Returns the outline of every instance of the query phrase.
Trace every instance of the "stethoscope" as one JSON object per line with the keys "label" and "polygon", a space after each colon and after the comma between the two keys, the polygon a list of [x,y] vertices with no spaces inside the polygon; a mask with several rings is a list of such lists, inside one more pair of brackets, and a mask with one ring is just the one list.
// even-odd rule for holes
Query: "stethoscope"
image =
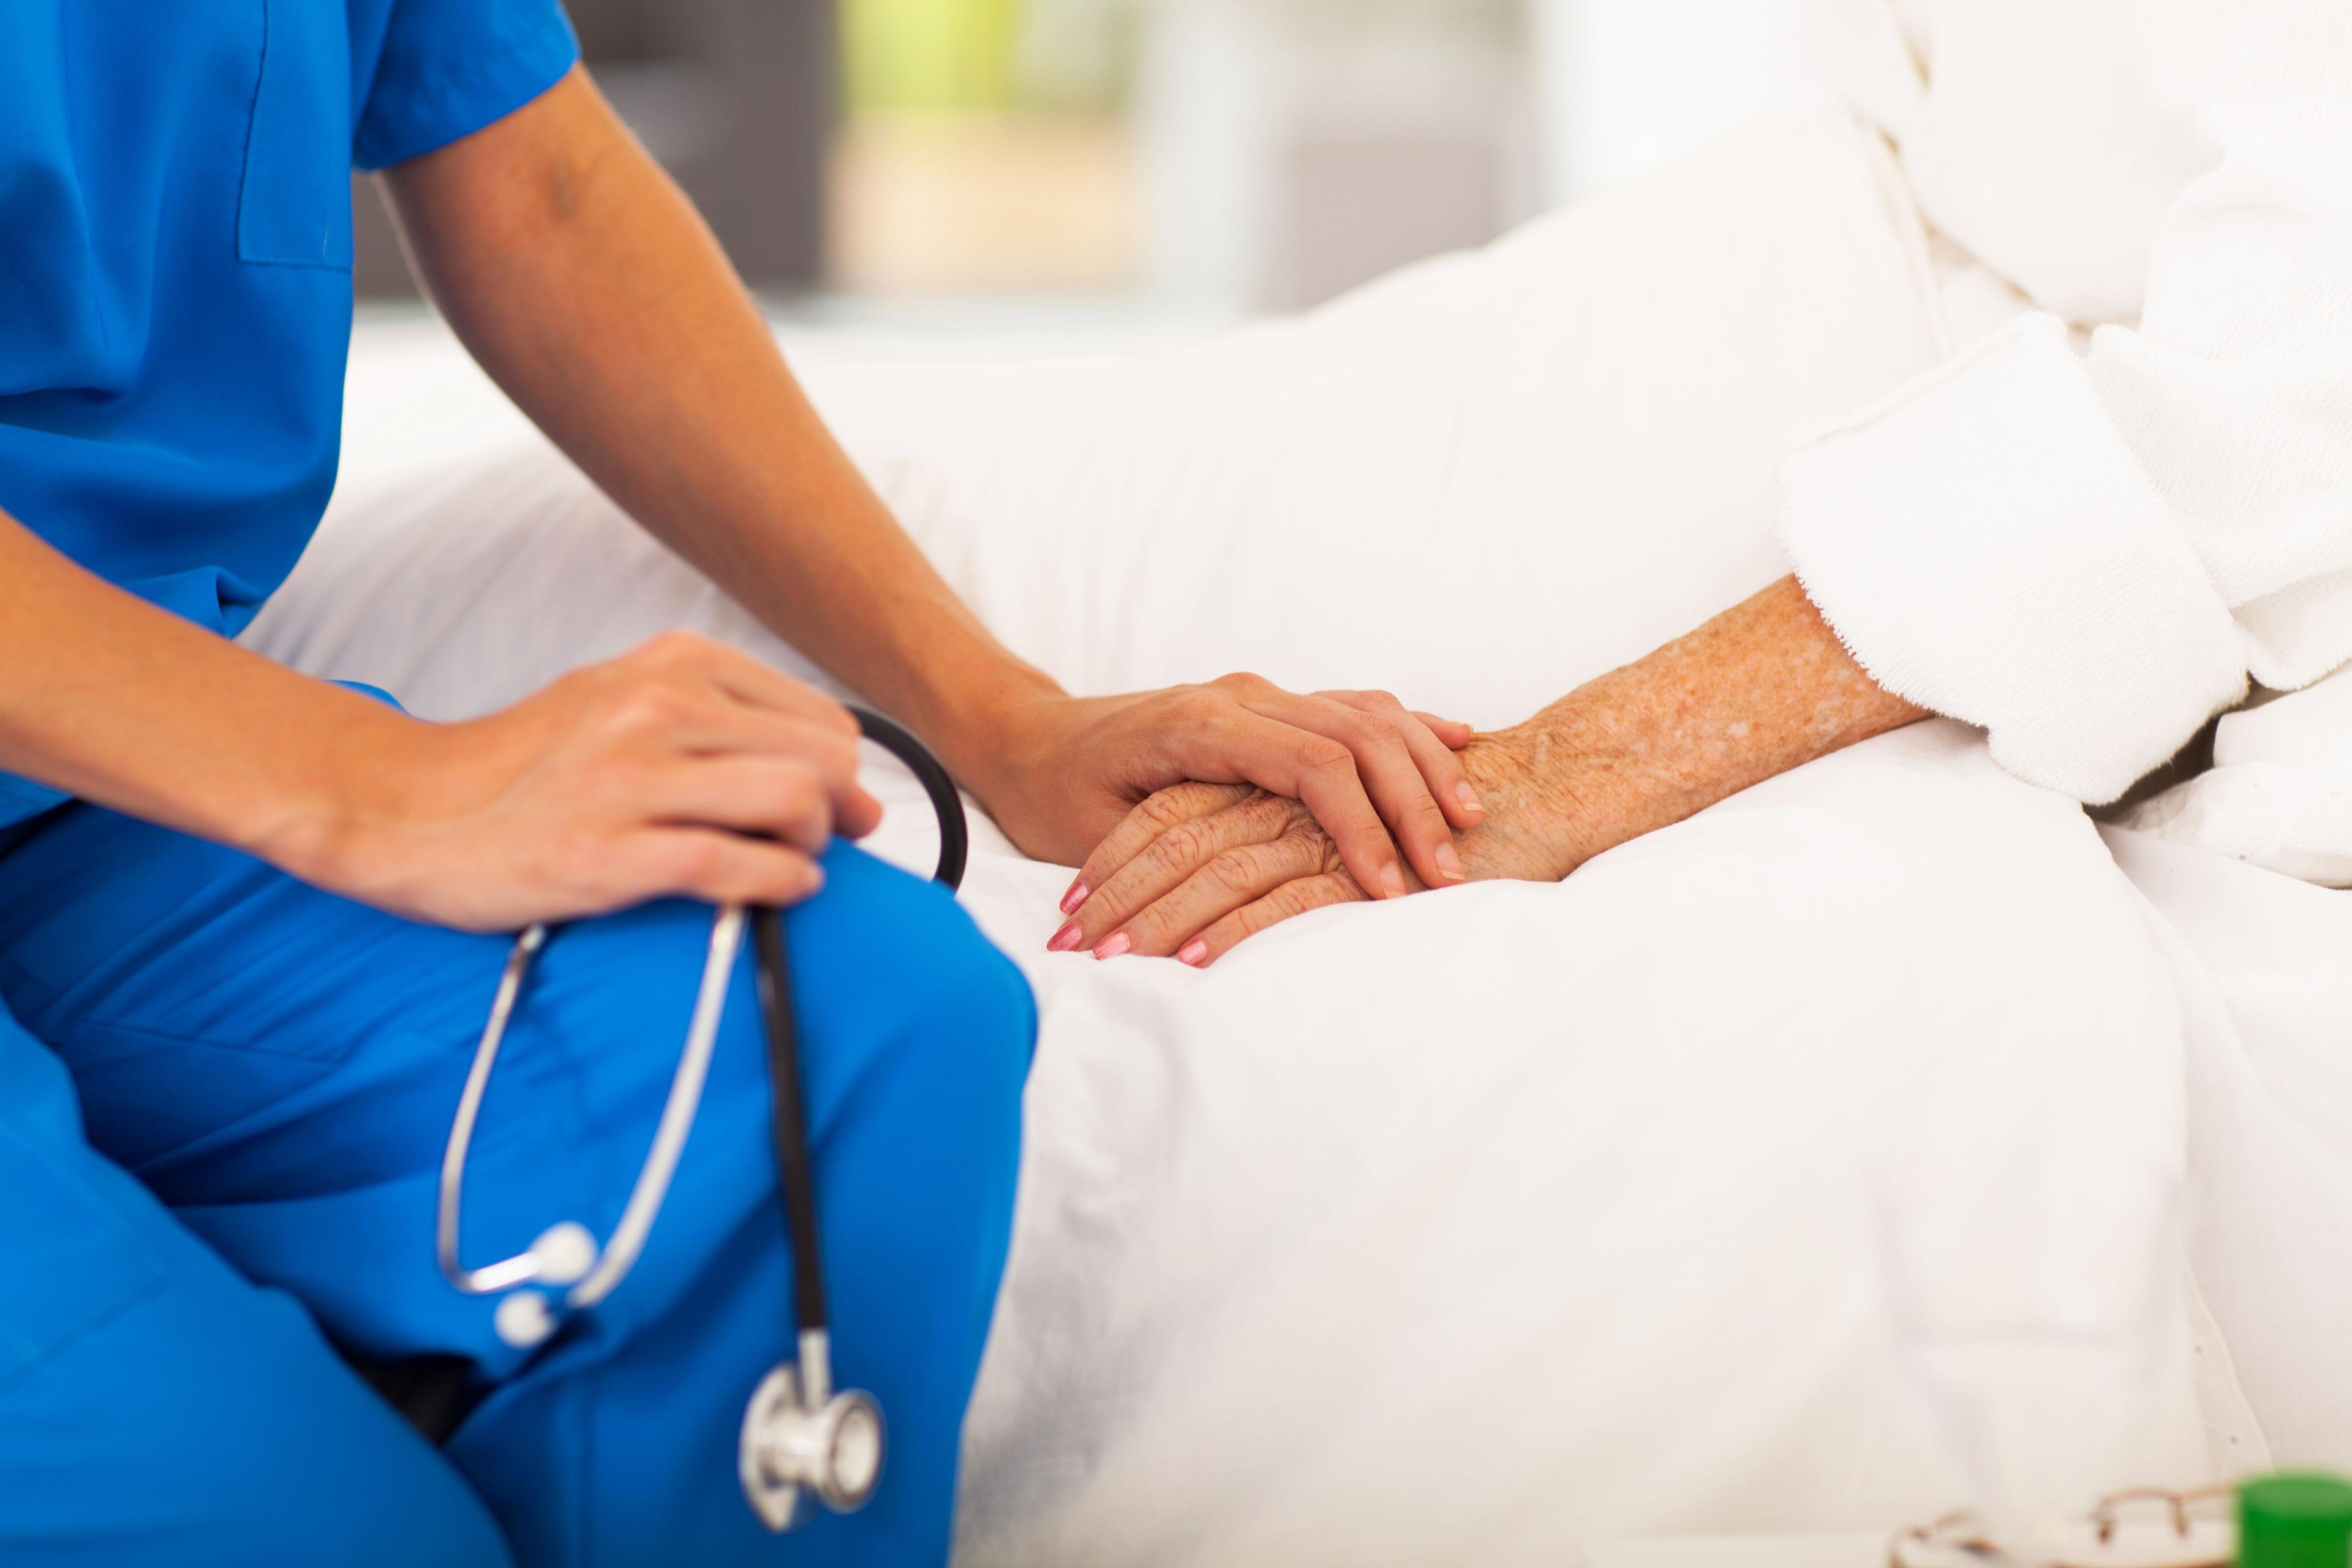
{"label": "stethoscope", "polygon": [[[807,1522],[812,1500],[835,1512],[854,1511],[869,1500],[879,1479],[886,1441],[882,1410],[870,1394],[832,1387],[828,1315],[808,1124],[782,919],[775,909],[728,905],[717,910],[684,1046],[647,1154],[611,1236],[600,1246],[584,1225],[567,1220],[550,1226],[523,1253],[473,1269],[460,1264],[458,1244],[463,1178],[473,1133],[498,1054],[534,960],[551,938],[544,923],[527,928],[511,947],[452,1123],[439,1174],[435,1249],[444,1277],[467,1294],[499,1296],[492,1322],[502,1342],[520,1349],[539,1345],[559,1326],[554,1292],[571,1312],[590,1310],[611,1295],[634,1267],[659,1213],[698,1110],[734,967],[750,925],[768,1050],[780,1194],[793,1267],[797,1361],[782,1361],[761,1380],[746,1407],[739,1444],[739,1476],[751,1506],[768,1529],[782,1532]],[[957,788],[940,763],[909,731],[876,713],[852,708],[863,734],[898,755],[922,783],[940,821],[941,844],[935,880],[958,889],[968,853],[967,824]]]}

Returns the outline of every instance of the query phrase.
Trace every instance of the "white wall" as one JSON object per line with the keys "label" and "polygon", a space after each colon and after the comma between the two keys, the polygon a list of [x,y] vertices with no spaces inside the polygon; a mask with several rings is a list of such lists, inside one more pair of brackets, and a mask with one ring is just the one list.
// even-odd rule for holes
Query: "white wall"
{"label": "white wall", "polygon": [[1479,243],[1530,215],[1633,176],[1759,112],[1829,95],[1817,48],[1815,0],[1140,0],[1143,20],[1134,120],[1144,194],[1147,281],[1155,297],[1241,311],[1292,310],[1430,252]]}
{"label": "white wall", "polygon": [[1239,311],[1260,307],[1277,199],[1275,165],[1284,119],[1276,31],[1272,16],[1255,6],[1196,0],[1159,0],[1150,7],[1139,58],[1133,110],[1145,189],[1147,284],[1157,296]]}
{"label": "white wall", "polygon": [[1544,195],[1550,205],[1574,200],[1643,172],[1756,113],[1828,96],[1831,90],[1818,62],[1814,14],[1807,0],[1529,0],[1531,44],[1535,56]]}
{"label": "white wall", "polygon": [[1147,190],[1149,280],[1161,298],[1212,300],[1243,311],[1298,309],[1432,252],[1483,243],[1538,204],[1523,0],[1153,0],[1145,9],[1135,114]]}

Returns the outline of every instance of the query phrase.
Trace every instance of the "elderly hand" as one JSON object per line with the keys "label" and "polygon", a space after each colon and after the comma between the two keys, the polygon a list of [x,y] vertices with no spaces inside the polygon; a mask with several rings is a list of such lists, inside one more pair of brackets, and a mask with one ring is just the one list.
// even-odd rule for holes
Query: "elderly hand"
{"label": "elderly hand", "polygon": [[[1682,819],[1738,791],[1836,750],[1925,717],[1927,710],[1882,689],[1853,660],[1792,578],[1785,578],[1646,658],[1586,683],[1516,728],[1472,739],[1459,761],[1486,809],[1459,847],[1464,875],[1558,880],[1594,854]],[[1087,944],[1102,958],[1126,952],[1172,953],[1195,965],[1209,963],[1248,935],[1307,910],[1364,896],[1352,860],[1340,866],[1295,804],[1247,791],[1192,785],[1154,795],[1094,851],[1065,906],[1076,915],[1048,944],[1059,952]]]}
{"label": "elderly hand", "polygon": [[[1251,934],[1310,910],[1368,897],[1328,836],[1300,802],[1245,785],[1187,783],[1156,793],[1135,809],[1089,856],[1064,906],[1073,916],[1048,944],[1054,952],[1090,948],[1101,959],[1122,954],[1173,955],[1194,966],[1209,965]],[[1488,735],[1472,738],[1458,760],[1486,807],[1479,825],[1464,833],[1459,851],[1465,878],[1558,880],[1579,858],[1563,837],[1566,817],[1533,788],[1533,773],[1514,736]]]}
{"label": "elderly hand", "polygon": [[[1297,695],[1244,673],[1201,685],[1128,697],[1072,699],[1055,691],[1008,710],[970,783],[1013,840],[1033,856],[1074,864],[1157,794],[1190,781],[1223,791],[1218,801],[1235,800],[1255,789],[1294,798],[1353,886],[1398,897],[1416,886],[1458,882],[1464,874],[1452,829],[1475,827],[1486,813],[1454,750],[1469,741],[1469,727],[1409,710],[1387,692],[1352,690]],[[1073,909],[1091,880],[1083,874],[1068,905]]]}

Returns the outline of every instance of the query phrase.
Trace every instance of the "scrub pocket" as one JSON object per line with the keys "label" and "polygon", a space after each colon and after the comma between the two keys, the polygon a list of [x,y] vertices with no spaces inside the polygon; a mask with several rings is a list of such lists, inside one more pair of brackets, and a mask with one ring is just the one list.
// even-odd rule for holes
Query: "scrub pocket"
{"label": "scrub pocket", "polygon": [[85,1147],[58,1145],[0,1117],[0,1388],[163,1283],[165,1270],[160,1258],[102,1200],[74,1164],[100,1158]]}
{"label": "scrub pocket", "polygon": [[346,6],[323,0],[260,0],[265,23],[262,58],[245,161],[238,215],[238,255],[246,262],[352,269],[350,51]]}

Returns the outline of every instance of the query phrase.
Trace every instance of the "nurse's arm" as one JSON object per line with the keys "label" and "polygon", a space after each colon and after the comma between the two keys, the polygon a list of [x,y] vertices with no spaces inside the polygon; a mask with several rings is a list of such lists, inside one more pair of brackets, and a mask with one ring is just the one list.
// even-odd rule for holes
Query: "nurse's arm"
{"label": "nurse's arm", "polygon": [[799,901],[822,883],[814,858],[832,831],[868,831],[880,813],[856,784],[856,725],[839,706],[740,652],[681,636],[572,675],[511,710],[462,725],[425,724],[357,692],[298,675],[166,613],[86,572],[5,513],[0,513],[0,768],[136,816],[245,849],[312,883],[416,919],[485,931],[602,911],[673,892],[719,900]]}
{"label": "nurse's arm", "polygon": [[1179,780],[1244,781],[1307,802],[1363,886],[1402,893],[1410,869],[1433,883],[1462,875],[1450,832],[1482,816],[1454,754],[1467,730],[1411,712],[1383,693],[1292,695],[1252,676],[1132,697],[1076,700],[996,640],[939,576],[825,429],[785,364],[763,320],[692,206],[621,125],[584,74],[575,71],[534,102],[451,145],[386,171],[384,178],[406,246],[428,290],[476,357],[524,410],[625,510],[817,663],[921,733],[1024,850],[1073,865],[1139,802]]}

